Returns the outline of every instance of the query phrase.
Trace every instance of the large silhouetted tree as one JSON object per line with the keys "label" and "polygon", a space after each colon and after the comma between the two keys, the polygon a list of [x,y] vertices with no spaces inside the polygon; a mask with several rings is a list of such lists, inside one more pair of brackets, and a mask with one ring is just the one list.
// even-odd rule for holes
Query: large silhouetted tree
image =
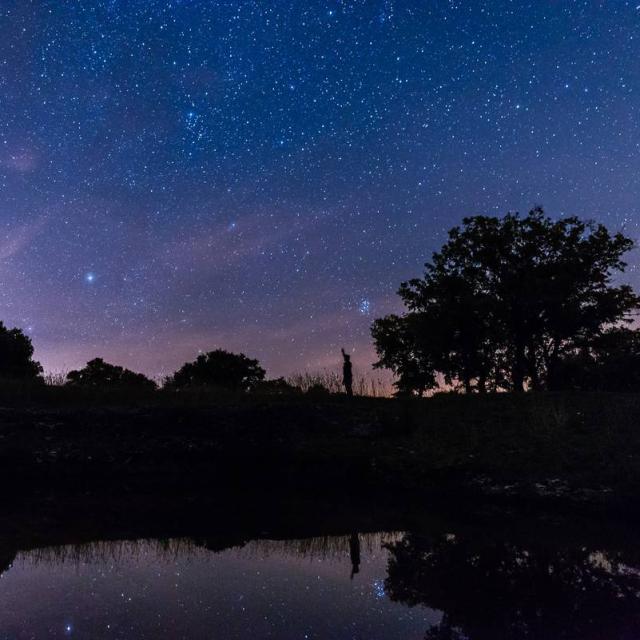
{"label": "large silhouetted tree", "polygon": [[174,375],[167,380],[167,387],[172,388],[196,387],[209,386],[238,391],[246,391],[251,389],[264,379],[266,372],[259,364],[258,360],[249,358],[243,354],[234,354],[221,349],[218,349],[201,355],[193,362],[184,364]]}
{"label": "large silhouetted tree", "polygon": [[9,329],[0,321],[0,378],[9,379],[15,378],[24,379],[35,379],[39,377],[42,372],[42,368],[39,362],[33,360],[34,349],[30,338],[17,328]]}
{"label": "large silhouetted tree", "polygon": [[85,367],[79,370],[70,371],[67,375],[67,385],[100,388],[125,388],[151,391],[156,388],[156,383],[143,375],[119,366],[110,364],[99,358],[95,358],[87,363]]}
{"label": "large silhouetted tree", "polygon": [[[479,216],[464,219],[462,227],[451,229],[447,242],[426,266],[424,277],[401,284],[399,293],[407,309],[405,316],[376,320],[372,332],[380,359],[377,366],[390,367],[403,380],[403,371],[411,367],[440,373],[446,382],[463,386],[467,391],[503,388],[520,391],[526,386],[559,388],[558,370],[564,355],[602,334],[604,327],[623,320],[638,304],[638,298],[629,286],[612,284],[612,276],[626,267],[621,257],[632,248],[633,242],[620,233],[612,234],[602,225],[572,217],[554,221],[537,207],[526,216],[508,214],[502,218]],[[397,332],[388,330],[392,324]]]}

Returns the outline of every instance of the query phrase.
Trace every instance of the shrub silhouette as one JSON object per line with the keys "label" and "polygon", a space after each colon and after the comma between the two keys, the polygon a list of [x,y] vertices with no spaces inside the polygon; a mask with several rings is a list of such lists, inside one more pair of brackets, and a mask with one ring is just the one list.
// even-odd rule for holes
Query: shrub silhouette
{"label": "shrub silhouette", "polygon": [[31,339],[27,336],[18,328],[9,329],[0,321],[0,377],[5,378],[32,379],[37,379],[43,371],[40,363],[32,360],[34,351]]}
{"label": "shrub silhouette", "polygon": [[151,391],[156,388],[156,383],[143,375],[119,366],[107,363],[101,358],[95,358],[87,363],[85,367],[79,370],[70,371],[67,375],[67,384],[71,385],[96,388],[100,387],[109,388],[125,388]]}
{"label": "shrub silhouette", "polygon": [[258,360],[249,358],[243,354],[236,354],[219,349],[200,355],[194,362],[186,363],[165,383],[168,388],[179,389],[187,387],[216,387],[236,391],[247,391],[252,389],[265,378],[266,372],[259,364]]}

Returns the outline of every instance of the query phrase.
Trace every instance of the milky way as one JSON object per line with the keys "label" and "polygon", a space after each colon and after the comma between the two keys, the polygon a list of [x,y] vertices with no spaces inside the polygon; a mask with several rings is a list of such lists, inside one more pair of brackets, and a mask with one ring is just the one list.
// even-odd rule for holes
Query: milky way
{"label": "milky way", "polygon": [[[260,358],[272,375],[338,364],[341,346],[354,351],[354,362],[364,372],[373,360],[368,328],[375,317],[398,308],[395,292],[401,280],[418,275],[430,254],[463,215],[524,210],[541,203],[552,216],[574,214],[597,219],[636,238],[640,213],[640,5],[621,1],[327,1],[217,2],[210,0],[3,0],[0,6],[0,319],[30,331],[38,357],[48,369],[69,369],[96,355],[159,376],[199,352],[220,346]],[[634,255],[629,279],[636,280]]]}

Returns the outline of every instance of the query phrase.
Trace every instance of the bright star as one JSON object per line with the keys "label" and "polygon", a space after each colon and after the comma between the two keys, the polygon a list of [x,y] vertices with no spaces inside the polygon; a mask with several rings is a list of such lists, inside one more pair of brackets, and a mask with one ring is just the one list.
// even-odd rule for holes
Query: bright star
{"label": "bright star", "polygon": [[95,274],[91,272],[89,272],[85,274],[85,281],[90,284],[94,282],[96,278]]}

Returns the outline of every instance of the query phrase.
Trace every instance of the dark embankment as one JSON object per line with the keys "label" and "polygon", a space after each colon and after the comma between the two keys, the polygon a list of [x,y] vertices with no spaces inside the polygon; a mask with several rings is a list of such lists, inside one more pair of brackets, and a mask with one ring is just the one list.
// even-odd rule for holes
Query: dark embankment
{"label": "dark embankment", "polygon": [[142,489],[162,492],[166,487],[272,489],[294,486],[320,494],[328,492],[429,494],[431,498],[482,497],[500,500],[557,502],[630,511],[640,495],[640,396],[629,394],[538,394],[478,396],[445,395],[426,400],[348,399],[338,396],[319,397],[293,396],[227,398],[214,402],[204,397],[176,397],[159,394],[143,401],[101,398],[99,402],[51,395],[0,410],[0,477],[6,497],[38,492],[47,487],[64,487],[78,491]]}

